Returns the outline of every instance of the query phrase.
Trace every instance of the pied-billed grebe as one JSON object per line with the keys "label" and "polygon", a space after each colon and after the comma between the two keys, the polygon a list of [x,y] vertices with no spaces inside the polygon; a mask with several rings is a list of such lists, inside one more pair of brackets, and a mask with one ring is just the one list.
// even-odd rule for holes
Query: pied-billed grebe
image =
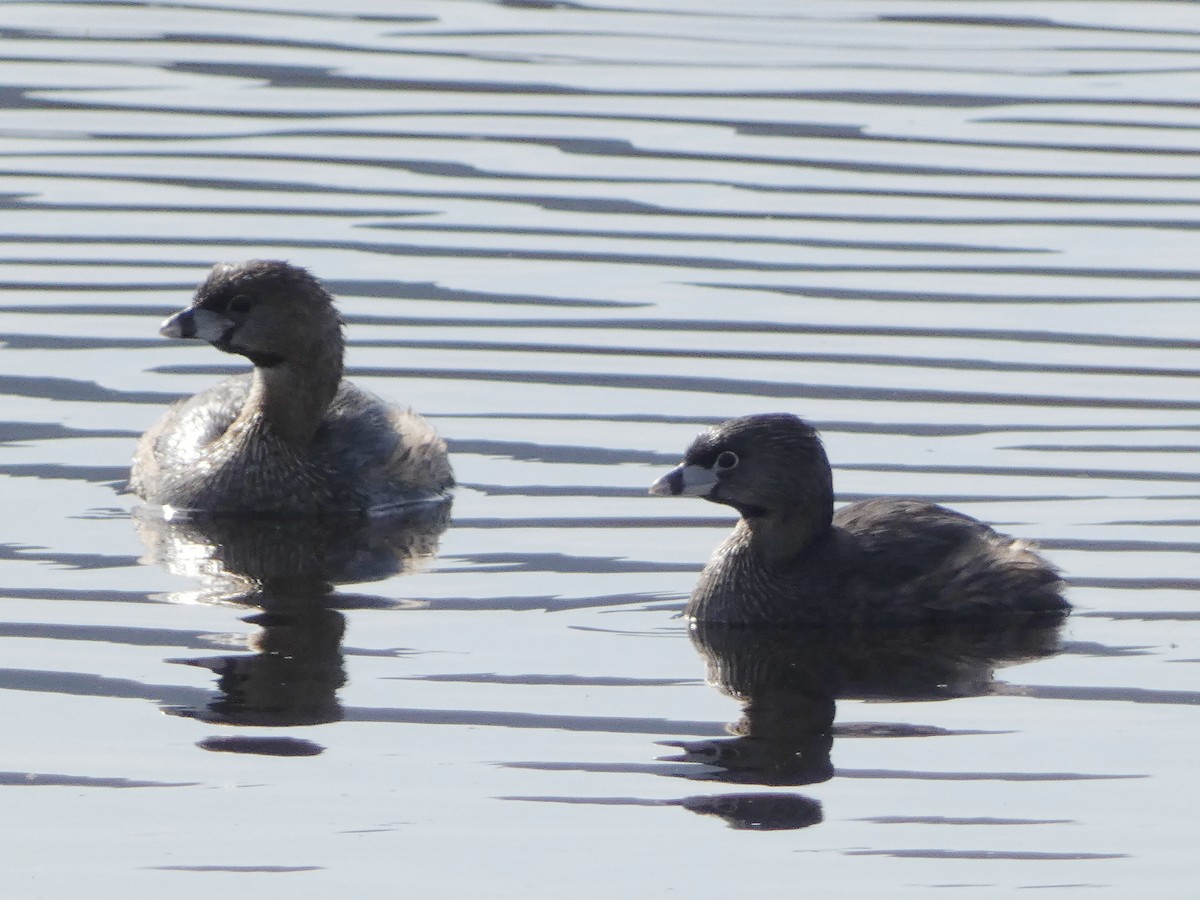
{"label": "pied-billed grebe", "polygon": [[816,624],[832,622],[901,622],[977,620],[1007,614],[1062,614],[1068,609],[1057,570],[1023,542],[1000,534],[979,521],[940,506],[915,500],[877,499],[847,505],[835,513],[831,471],[822,443],[813,427],[789,414],[768,414],[735,418],[696,437],[681,465],[654,483],[649,492],[658,495],[694,495],[735,508],[743,517],[704,569],[685,612],[695,620],[744,624]]}
{"label": "pied-billed grebe", "polygon": [[248,357],[254,371],[224,381],[171,407],[162,419],[141,438],[133,463],[129,488],[147,502],[177,509],[215,513],[315,514],[378,511],[410,502],[438,498],[454,485],[444,442],[427,422],[411,410],[398,408],[343,380],[343,326],[328,291],[308,271],[281,261],[252,260],[241,264],[217,264],[196,293],[191,306],[168,318],[160,330],[165,337],[204,339],[223,351]]}

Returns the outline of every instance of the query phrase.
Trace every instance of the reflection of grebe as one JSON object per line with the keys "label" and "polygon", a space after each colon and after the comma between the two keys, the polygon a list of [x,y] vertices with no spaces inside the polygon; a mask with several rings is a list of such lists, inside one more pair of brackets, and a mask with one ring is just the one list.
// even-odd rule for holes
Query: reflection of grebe
{"label": "reflection of grebe", "polygon": [[147,552],[147,561],[157,562],[173,573],[199,580],[204,586],[203,599],[215,600],[228,593],[231,601],[249,606],[263,606],[261,595],[264,591],[277,596],[327,594],[333,584],[374,581],[422,569],[434,556],[450,517],[451,503],[447,500],[403,506],[385,516],[249,517],[195,515],[166,518],[151,509],[135,510],[134,521]]}
{"label": "reflection of grebe", "polygon": [[274,597],[275,610],[247,618],[262,630],[250,640],[251,653],[172,661],[204,668],[217,674],[220,694],[201,708],[170,708],[171,713],[210,722],[231,725],[274,726],[317,725],[342,719],[342,709],[335,693],[346,682],[341,647],[346,618],[339,612],[322,607],[318,598],[291,598],[287,604]]}
{"label": "reflection of grebe", "polygon": [[501,799],[608,806],[680,807],[700,815],[721,818],[731,829],[761,831],[796,830],[820,823],[824,819],[821,804],[815,800],[798,794],[772,793],[736,793],[690,796],[674,799],[548,797],[514,796]]}
{"label": "reflection of grebe", "polygon": [[830,759],[836,699],[932,700],[985,694],[994,689],[994,670],[996,666],[1041,658],[1059,650],[1059,623],[1044,621],[893,626],[753,627],[698,623],[690,630],[694,644],[706,662],[708,681],[743,704],[743,717],[729,729],[736,737],[728,739],[671,743],[686,751],[681,760],[716,766],[718,773],[694,776],[726,783],[796,785],[826,781],[834,772]]}
{"label": "reflection of grebe", "polygon": [[[345,681],[341,642],[347,620],[336,608],[397,605],[396,601],[333,592],[335,583],[371,581],[419,569],[433,557],[450,515],[450,501],[410,505],[386,517],[370,517],[274,519],[266,517],[198,516],[168,519],[143,511],[134,518],[152,559],[176,573],[199,578],[205,587],[199,592],[181,597],[261,609],[245,620],[262,629],[248,641],[251,652],[171,661],[210,669],[218,676],[219,694],[202,706],[167,709],[170,713],[214,723],[261,726],[311,725],[338,720],[343,714],[336,693]],[[280,754],[279,740],[240,740],[203,743],[207,749]]]}
{"label": "reflection of grebe", "polygon": [[832,477],[827,457],[814,429],[793,415],[775,414],[735,418],[698,436],[686,452],[683,463],[652,486],[651,494],[694,495],[735,508],[742,518],[705,568],[687,606],[687,614],[697,620],[732,623],[805,624],[844,621],[875,622],[969,621],[1005,614],[1064,614],[1068,608],[1056,570],[1023,542],[1000,534],[977,520],[936,505],[912,500],[879,499],[852,504],[834,512]]}
{"label": "reflection of grebe", "polygon": [[222,351],[244,355],[255,365],[252,373],[227,380],[172,407],[140,441],[131,471],[130,488],[147,502],[185,510],[301,513],[371,510],[445,493],[454,484],[444,442],[418,414],[386,403],[342,379],[343,342],[340,318],[327,291],[306,270],[281,262],[257,260],[236,265],[218,264],[199,288],[191,306],[168,319],[161,331],[167,337],[205,339]]}
{"label": "reflection of grebe", "polygon": [[800,795],[763,793],[759,794],[730,794],[687,797],[675,802],[680,806],[698,814],[722,818],[732,829],[760,831],[794,830],[818,824],[823,820],[822,806],[818,801]]}

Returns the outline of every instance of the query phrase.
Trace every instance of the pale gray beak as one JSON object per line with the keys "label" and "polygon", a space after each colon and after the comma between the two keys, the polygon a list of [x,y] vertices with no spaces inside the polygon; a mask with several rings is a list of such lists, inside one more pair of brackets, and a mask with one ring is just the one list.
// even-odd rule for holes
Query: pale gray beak
{"label": "pale gray beak", "polygon": [[223,316],[208,310],[189,307],[173,315],[164,321],[160,328],[160,334],[165,337],[177,339],[196,339],[214,342],[220,340],[226,333],[233,323]]}
{"label": "pale gray beak", "polygon": [[712,469],[697,465],[684,464],[677,467],[660,478],[649,489],[649,494],[661,496],[707,496],[716,486],[718,482],[717,473]]}

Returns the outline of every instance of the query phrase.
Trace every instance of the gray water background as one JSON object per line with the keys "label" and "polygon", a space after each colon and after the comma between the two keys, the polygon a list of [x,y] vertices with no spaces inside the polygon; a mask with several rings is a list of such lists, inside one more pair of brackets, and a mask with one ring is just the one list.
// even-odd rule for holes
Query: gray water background
{"label": "gray water background", "polygon": [[[730,3],[243,2],[7,3],[0,6],[0,689],[6,897],[277,896],[565,897],[802,895],[811,897],[1192,896],[1195,874],[1198,458],[1197,200],[1200,196],[1200,5],[1150,2],[755,2]],[[732,518],[720,507],[644,495],[703,425],[768,409],[798,412],[823,430],[841,501],[890,494],[938,500],[1036,542],[1067,574],[1076,609],[1055,652],[998,671],[953,699],[841,697],[830,757],[835,775],[803,784],[734,783],[666,741],[717,747],[741,708],[713,685],[676,612]],[[342,588],[317,672],[321,725],[228,724],[229,673],[269,657],[254,611],[213,597],[195,571],[148,562],[121,483],[136,438],[173,398],[202,389],[241,361],[157,337],[157,322],[185,302],[214,260],[281,257],[312,268],[341,298],[353,380],[426,413],[449,440],[461,485],[436,558],[420,571]],[[737,818],[746,802],[810,813],[774,830]]]}

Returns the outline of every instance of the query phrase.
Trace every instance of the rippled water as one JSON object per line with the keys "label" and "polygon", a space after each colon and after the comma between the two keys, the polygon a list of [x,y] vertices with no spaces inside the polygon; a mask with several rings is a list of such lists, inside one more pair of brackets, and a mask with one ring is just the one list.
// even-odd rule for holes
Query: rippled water
{"label": "rippled water", "polygon": [[[0,121],[0,476],[6,513],[0,526],[0,708],[10,736],[0,777],[9,896],[98,898],[259,890],[300,897],[401,890],[420,896],[712,896],[785,890],[820,897],[992,896],[1014,890],[1190,896],[1197,722],[1198,323],[1194,304],[1200,173],[1200,7],[1189,3],[924,2],[587,4],[450,2],[259,3],[4,3]],[[173,398],[202,388],[241,361],[156,337],[157,321],[184,303],[213,260],[285,257],[321,275],[342,299],[355,381],[426,412],[450,441],[460,482],[450,524],[435,519],[334,552],[326,535],[287,536],[288,560],[263,559],[261,537],[157,532],[134,520],[121,485],[135,438]],[[824,431],[841,500],[882,494],[929,497],[1037,541],[1068,574],[1077,611],[1061,633],[838,635],[812,644],[745,644],[688,632],[674,615],[731,519],[724,508],[644,494],[704,424],[767,409],[802,413]],[[345,563],[334,606],[243,593],[213,575],[242,563],[299,567],[324,553]]]}

